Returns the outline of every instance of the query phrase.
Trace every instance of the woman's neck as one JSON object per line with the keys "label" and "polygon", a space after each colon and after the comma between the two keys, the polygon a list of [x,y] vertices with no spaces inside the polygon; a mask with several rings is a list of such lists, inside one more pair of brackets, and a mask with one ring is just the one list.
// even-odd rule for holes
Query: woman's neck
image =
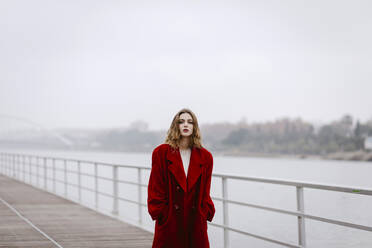
{"label": "woman's neck", "polygon": [[179,148],[183,150],[188,149],[190,146],[190,138],[188,137],[182,137],[180,141]]}

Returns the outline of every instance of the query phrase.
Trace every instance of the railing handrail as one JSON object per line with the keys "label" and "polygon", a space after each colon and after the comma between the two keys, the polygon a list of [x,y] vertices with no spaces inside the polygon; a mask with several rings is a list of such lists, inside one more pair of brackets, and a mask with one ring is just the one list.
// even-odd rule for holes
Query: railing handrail
{"label": "railing handrail", "polygon": [[323,184],[308,182],[303,182],[287,180],[273,178],[251,177],[229,174],[213,173],[213,176],[218,177],[224,178],[225,177],[231,179],[250,181],[266,183],[273,184],[285,185],[290,186],[295,186],[307,188],[311,188],[331,191],[335,191],[349,193],[353,193],[365,195],[372,195],[372,188],[356,187],[348,186],[344,186],[328,184]]}
{"label": "railing handrail", "polygon": [[85,163],[94,166],[95,163],[98,163],[99,165],[110,166],[115,166],[119,167],[128,168],[138,169],[138,168],[147,170],[151,169],[151,167],[145,166],[128,165],[122,164],[112,163],[97,161],[86,160],[70,158],[54,157],[39,155],[21,154],[17,153],[13,153],[1,152],[0,154],[15,155],[38,158],[53,160],[53,159],[58,160],[66,161],[71,162],[76,162]]}
{"label": "railing handrail", "polygon": [[[223,228],[224,234],[224,248],[229,247],[229,239],[228,230],[289,247],[306,247],[305,236],[305,219],[309,219],[372,232],[372,227],[318,216],[305,213],[304,208],[304,188],[309,188],[323,190],[372,196],[372,188],[355,187],[295,181],[271,178],[253,177],[243,176],[231,174],[213,173],[211,176],[221,178],[222,184],[222,198],[218,197],[212,197],[212,199],[222,202],[223,216],[223,224],[210,223],[208,224],[218,227]],[[28,158],[28,163],[29,169],[28,173],[30,182],[32,185],[31,176],[36,176],[37,186],[43,188],[47,191],[51,192],[47,186],[47,180],[53,181],[53,193],[57,194],[55,188],[55,182],[59,182],[65,184],[65,192],[64,197],[68,198],[67,193],[67,185],[78,188],[79,203],[82,203],[81,198],[82,190],[87,190],[96,193],[96,200],[95,209],[98,209],[98,195],[104,195],[113,198],[113,209],[112,214],[118,216],[118,200],[134,203],[139,206],[139,225],[142,226],[142,219],[141,215],[142,207],[148,206],[142,202],[141,187],[148,186],[142,182],[142,170],[150,170],[152,167],[129,165],[123,165],[115,163],[100,162],[76,159],[34,155],[4,152],[0,152],[0,173],[5,171],[5,176],[7,171],[10,176],[21,181],[20,176],[16,176],[15,172],[23,172],[23,181],[26,182],[25,177],[25,158]],[[251,233],[229,226],[228,211],[228,203],[246,206],[298,217],[298,245],[292,244],[266,237]],[[297,211],[287,210],[233,200],[228,198],[227,181],[228,179],[249,181],[263,183],[291,186],[296,187],[297,197]],[[138,201],[124,198],[118,196],[118,183],[133,184],[138,186]],[[118,168],[137,169],[138,173],[138,177],[137,182],[122,180],[118,179]],[[98,191],[98,179],[108,180],[113,182],[113,195]],[[99,176],[97,170],[98,165],[108,166],[112,167],[112,178]],[[95,190],[81,185],[81,176],[95,177]],[[85,165],[94,165],[95,170],[94,174],[84,173],[81,170],[82,163]],[[67,181],[66,172],[77,174],[78,178],[78,183],[74,184]],[[53,161],[53,167],[49,167],[53,172],[53,178],[47,177],[48,163],[49,159]],[[63,171],[65,176],[63,181],[55,178],[55,171]],[[44,186],[39,185],[39,179],[41,176],[39,173],[39,167],[43,167]],[[67,170],[67,162],[72,162],[77,166],[77,170]],[[55,161],[63,161],[64,168],[60,169],[56,168]],[[31,166],[36,166],[36,174],[31,172]],[[2,169],[4,162],[9,162],[10,165]],[[36,163],[32,163],[32,158],[38,159]],[[20,165],[23,165],[23,170],[19,169]],[[23,156],[23,162],[18,158]],[[12,161],[6,159],[11,157]],[[39,163],[40,158],[43,162]]]}

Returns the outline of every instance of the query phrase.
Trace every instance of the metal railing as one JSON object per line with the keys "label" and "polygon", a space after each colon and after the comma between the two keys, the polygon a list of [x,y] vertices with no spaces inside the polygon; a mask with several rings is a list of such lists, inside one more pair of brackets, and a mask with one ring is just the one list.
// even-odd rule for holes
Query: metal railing
{"label": "metal railing", "polygon": [[[308,214],[304,210],[304,188],[356,194],[372,196],[372,189],[344,187],[340,186],[308,183],[283,180],[232,175],[214,173],[212,177],[221,179],[222,183],[222,197],[212,197],[213,200],[222,202],[222,207],[223,217],[222,224],[210,223],[209,224],[223,229],[224,248],[230,247],[229,233],[230,231],[238,233],[288,247],[306,247],[305,219],[310,219],[318,221],[361,230],[372,232],[372,227]],[[90,191],[94,193],[94,208],[99,210],[99,195],[111,197],[113,201],[111,213],[115,216],[119,215],[119,200],[137,204],[138,208],[138,226],[143,226],[142,213],[142,208],[147,206],[142,199],[142,187],[147,188],[147,184],[142,183],[143,171],[151,169],[148,167],[142,167],[126,165],[118,165],[114,164],[82,160],[28,155],[9,153],[0,153],[0,174],[7,176],[32,185],[32,176],[36,177],[36,186],[50,192],[69,199],[74,200],[69,197],[67,185],[77,188],[78,192],[78,202],[82,204],[82,190]],[[298,223],[298,244],[293,244],[248,232],[241,229],[229,226],[229,216],[228,205],[233,204],[243,206],[289,215],[297,217]],[[228,195],[228,180],[238,180],[296,187],[297,211],[293,211],[254,204],[239,201],[229,200]],[[120,197],[118,193],[118,183],[136,185],[138,189],[138,195],[136,200]],[[137,182],[118,179],[118,168],[128,168],[137,170]],[[99,179],[112,182],[112,195],[98,190]],[[98,174],[98,166],[104,166],[111,167],[112,173],[112,177],[103,177]],[[94,189],[82,186],[82,176],[85,176],[94,178]],[[92,174],[81,172],[81,166],[83,164],[94,166],[94,173]],[[68,183],[67,173],[73,173],[77,175],[77,184]],[[63,195],[57,194],[56,187],[57,182],[64,185]],[[71,170],[67,170],[67,163],[73,163],[77,166],[77,171]],[[63,180],[56,179],[56,171],[63,172]],[[56,168],[56,161],[61,161],[63,165],[63,169]],[[52,181],[52,190],[48,190],[48,181]],[[52,177],[48,177],[48,170],[52,169]],[[39,171],[43,169],[43,175],[40,177]],[[36,169],[36,173],[32,172]]]}

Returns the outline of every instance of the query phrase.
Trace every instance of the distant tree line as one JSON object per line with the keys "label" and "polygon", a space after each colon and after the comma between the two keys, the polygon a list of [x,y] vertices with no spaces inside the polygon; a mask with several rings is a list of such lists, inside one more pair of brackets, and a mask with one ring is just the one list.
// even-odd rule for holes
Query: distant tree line
{"label": "distant tree line", "polygon": [[362,124],[358,121],[354,125],[353,118],[349,115],[345,115],[337,121],[315,128],[313,124],[297,119],[291,120],[287,118],[282,119],[271,122],[251,124],[239,123],[234,127],[230,126],[231,131],[223,138],[213,145],[216,150],[231,150],[255,153],[296,154],[324,154],[336,152],[354,151],[364,149],[364,139],[368,136],[372,136],[372,120]]}

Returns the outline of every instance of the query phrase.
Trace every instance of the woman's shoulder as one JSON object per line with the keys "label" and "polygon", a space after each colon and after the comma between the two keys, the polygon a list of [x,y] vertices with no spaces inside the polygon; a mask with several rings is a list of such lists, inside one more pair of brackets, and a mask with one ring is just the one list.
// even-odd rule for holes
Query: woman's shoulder
{"label": "woman's shoulder", "polygon": [[202,155],[206,161],[213,161],[213,157],[211,152],[204,147],[200,147],[202,148],[199,148]]}
{"label": "woman's shoulder", "polygon": [[170,149],[170,145],[165,143],[164,143],[162,144],[161,144],[154,148],[153,153],[163,152],[169,149]]}

